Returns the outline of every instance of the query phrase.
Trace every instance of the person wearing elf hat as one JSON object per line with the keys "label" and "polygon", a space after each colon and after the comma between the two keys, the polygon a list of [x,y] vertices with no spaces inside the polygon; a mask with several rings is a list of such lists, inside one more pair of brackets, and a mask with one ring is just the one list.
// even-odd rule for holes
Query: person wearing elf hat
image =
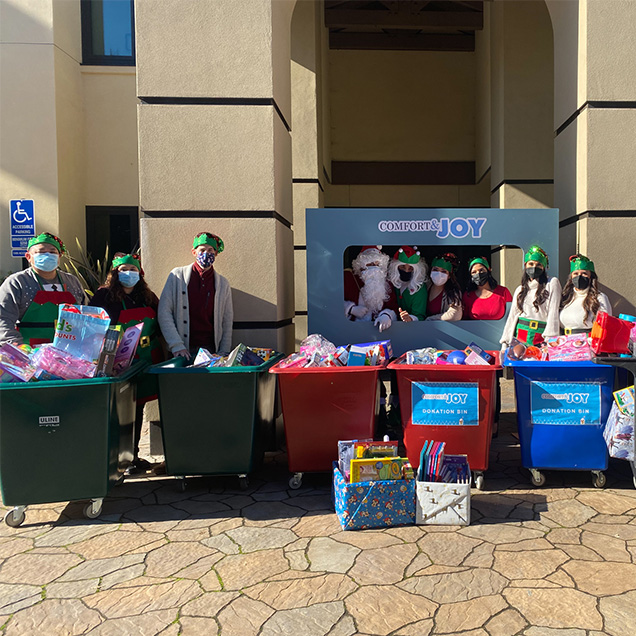
{"label": "person wearing elf hat", "polygon": [[424,259],[420,255],[417,247],[403,246],[395,254],[388,267],[388,278],[394,288],[399,308],[400,319],[405,322],[425,320],[428,295],[428,290],[426,284],[428,280],[428,267]]}
{"label": "person wearing elf hat", "polygon": [[455,276],[455,272],[459,263],[454,253],[446,253],[433,259],[431,265],[431,278],[432,284],[429,290],[427,309],[427,320],[459,321],[462,317],[462,293]]}
{"label": "person wearing elf hat", "polygon": [[387,279],[387,272],[389,256],[381,251],[382,246],[364,246],[352,263],[352,270],[345,270],[344,287],[345,300],[344,305],[345,316],[350,320],[357,321],[372,321],[381,332],[389,328],[397,318],[398,306],[394,291]]}
{"label": "person wearing elf hat", "polygon": [[195,236],[192,249],[194,263],[173,269],[169,275],[159,300],[158,319],[162,334],[172,354],[188,359],[202,347],[212,352],[227,353],[231,350],[233,315],[233,306],[229,282],[214,269],[215,258],[224,250],[224,244],[221,238],[209,232],[201,232]]}
{"label": "person wearing elf hat", "polygon": [[53,341],[59,304],[84,304],[87,299],[80,280],[75,276],[58,269],[60,257],[67,252],[62,240],[47,231],[30,239],[25,257],[30,265],[28,269],[10,275],[0,287],[0,344],[10,342],[16,345],[27,344],[32,346]]}
{"label": "person wearing elf hat", "polygon": [[[111,319],[111,325],[122,325],[122,331],[139,323],[143,326],[135,358],[146,361],[151,364],[156,364],[164,360],[157,321],[158,298],[151,290],[145,280],[139,256],[120,252],[115,254],[110,271],[104,285],[97,290],[89,304],[105,309]],[[131,473],[147,470],[151,467],[149,462],[139,459],[139,443],[143,421],[143,410],[144,404],[158,397],[157,375],[141,374],[137,383],[137,406],[134,430],[133,459]]]}
{"label": "person wearing elf hat", "polygon": [[524,256],[524,271],[521,284],[514,292],[511,308],[501,339],[502,350],[506,349],[512,341],[513,337],[528,345],[536,345],[542,343],[545,337],[555,337],[559,335],[559,307],[561,299],[561,285],[556,277],[549,277],[546,271],[549,266],[549,259],[544,250],[535,245],[530,247]]}
{"label": "person wearing elf hat", "polygon": [[612,316],[612,308],[607,296],[598,290],[598,279],[593,261],[583,255],[577,254],[570,257],[570,273],[566,284],[562,292],[559,317],[561,327],[566,335],[581,333],[589,333],[599,310]]}
{"label": "person wearing elf hat", "polygon": [[463,295],[463,318],[477,320],[499,320],[506,314],[506,304],[512,301],[512,296],[507,288],[499,284],[493,276],[489,262],[484,256],[472,258],[468,267],[470,278],[467,288]]}

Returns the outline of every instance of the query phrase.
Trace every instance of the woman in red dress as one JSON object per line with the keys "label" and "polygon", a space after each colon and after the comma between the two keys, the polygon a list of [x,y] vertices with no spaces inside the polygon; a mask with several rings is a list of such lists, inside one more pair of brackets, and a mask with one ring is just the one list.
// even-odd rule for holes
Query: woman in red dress
{"label": "woman in red dress", "polygon": [[475,257],[470,261],[469,266],[470,281],[463,295],[463,318],[477,320],[499,320],[506,314],[506,304],[512,301],[512,295],[506,287],[499,285],[493,276],[490,265],[485,257]]}

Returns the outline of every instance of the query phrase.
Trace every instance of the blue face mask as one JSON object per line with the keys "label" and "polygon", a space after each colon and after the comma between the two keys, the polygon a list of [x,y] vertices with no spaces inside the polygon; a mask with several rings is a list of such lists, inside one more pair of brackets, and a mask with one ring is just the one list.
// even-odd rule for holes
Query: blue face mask
{"label": "blue face mask", "polygon": [[55,253],[39,253],[33,255],[33,264],[36,269],[47,272],[51,272],[55,270],[58,266],[59,262],[59,255]]}
{"label": "blue face mask", "polygon": [[122,271],[118,272],[118,277],[120,282],[122,286],[127,287],[134,287],[140,279],[140,273],[134,270],[128,271]]}
{"label": "blue face mask", "polygon": [[197,262],[201,268],[205,269],[209,267],[214,263],[215,259],[215,254],[212,252],[198,252],[196,258]]}

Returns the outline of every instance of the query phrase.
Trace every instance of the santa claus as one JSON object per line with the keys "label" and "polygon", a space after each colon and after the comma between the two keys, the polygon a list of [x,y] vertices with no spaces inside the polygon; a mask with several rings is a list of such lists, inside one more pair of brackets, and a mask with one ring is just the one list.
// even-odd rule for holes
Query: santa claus
{"label": "santa claus", "polygon": [[373,321],[381,332],[389,328],[393,321],[397,319],[398,305],[393,288],[387,280],[387,272],[389,257],[381,251],[382,246],[365,246],[353,262],[352,267],[353,271],[345,269],[344,286],[344,293],[345,299],[344,308],[346,317],[351,320],[358,321]]}

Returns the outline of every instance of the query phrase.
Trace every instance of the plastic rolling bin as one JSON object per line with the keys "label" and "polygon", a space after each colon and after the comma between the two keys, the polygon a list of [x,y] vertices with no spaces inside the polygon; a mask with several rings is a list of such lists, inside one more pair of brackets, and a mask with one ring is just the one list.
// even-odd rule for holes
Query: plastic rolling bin
{"label": "plastic rolling bin", "polygon": [[89,499],[83,514],[92,520],[101,513],[104,498],[112,487],[122,480],[126,468],[133,459],[133,429],[135,417],[135,376],[146,366],[146,362],[137,362],[120,376],[89,379],[0,384],[0,487],[4,504],[14,507],[4,517],[6,524],[15,528],[24,522],[26,505]]}
{"label": "plastic rolling bin", "polygon": [[237,475],[241,489],[248,487],[248,474],[262,463],[267,437],[273,433],[276,378],[267,374],[268,368],[282,358],[282,354],[276,354],[259,366],[186,368],[184,358],[177,358],[149,367],[148,373],[157,374],[159,389],[158,395],[166,469],[166,474],[178,478],[182,491],[187,487],[186,477],[200,475]]}
{"label": "plastic rolling bin", "polygon": [[591,361],[569,362],[512,361],[506,357],[503,364],[513,368],[517,409],[517,419],[523,466],[531,471],[531,481],[534,486],[544,486],[546,479],[542,469],[561,470],[591,471],[593,484],[596,488],[603,488],[607,482],[603,472],[608,467],[608,454],[603,435],[603,429],[611,408],[614,377],[614,369],[595,364]]}
{"label": "plastic rolling bin", "polygon": [[[636,357],[597,357],[593,359],[594,363],[606,365],[611,365],[614,367],[625,369],[632,374],[632,385],[636,380]],[[635,460],[630,462],[633,476],[634,487],[636,488],[636,447],[635,450]],[[635,414],[635,426],[636,424],[636,412]],[[635,447],[636,445],[636,439],[635,441]]]}
{"label": "plastic rolling bin", "polygon": [[338,456],[337,441],[342,440],[373,438],[379,409],[380,397],[379,372],[384,366],[319,367],[282,369],[276,364],[269,372],[278,376],[287,447],[289,471],[294,473],[289,482],[291,488],[296,489],[301,486],[303,474],[307,472],[329,472]]}
{"label": "plastic rolling bin", "polygon": [[421,450],[425,439],[446,442],[445,453],[467,455],[469,464],[473,472],[475,485],[480,491],[484,486],[484,472],[488,467],[490,445],[496,406],[496,394],[497,372],[502,368],[499,363],[499,352],[488,351],[495,359],[494,365],[407,365],[405,353],[389,365],[389,369],[394,370],[397,377],[400,407],[406,453],[414,468],[419,467]]}

